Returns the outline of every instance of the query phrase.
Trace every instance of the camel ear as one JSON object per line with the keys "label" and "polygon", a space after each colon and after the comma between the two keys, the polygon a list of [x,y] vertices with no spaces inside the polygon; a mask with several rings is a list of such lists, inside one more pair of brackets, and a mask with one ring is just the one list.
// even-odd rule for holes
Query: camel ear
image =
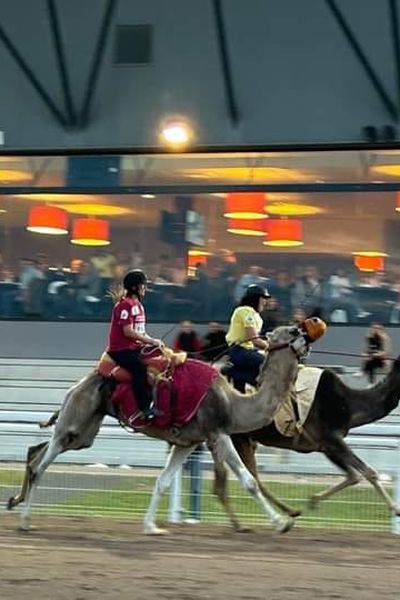
{"label": "camel ear", "polygon": [[314,341],[321,337],[326,332],[327,326],[325,322],[321,319],[317,317],[311,317],[304,321],[302,326],[311,341]]}

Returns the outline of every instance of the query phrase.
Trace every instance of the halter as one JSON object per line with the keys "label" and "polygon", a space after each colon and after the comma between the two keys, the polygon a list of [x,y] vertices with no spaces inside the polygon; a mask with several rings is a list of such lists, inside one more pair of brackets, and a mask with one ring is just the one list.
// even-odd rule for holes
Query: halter
{"label": "halter", "polygon": [[[288,342],[278,343],[279,344],[269,346],[267,352],[270,353],[284,349],[289,348],[293,351],[296,356],[298,360],[307,355],[309,351],[309,345],[305,337],[306,333],[299,330],[300,335],[296,337],[292,340]],[[301,352],[306,348],[306,353]]]}

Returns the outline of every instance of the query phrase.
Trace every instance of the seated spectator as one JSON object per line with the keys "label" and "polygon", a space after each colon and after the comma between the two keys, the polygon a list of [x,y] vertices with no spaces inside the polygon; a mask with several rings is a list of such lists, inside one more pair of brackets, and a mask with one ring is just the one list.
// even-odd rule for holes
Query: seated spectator
{"label": "seated spectator", "polygon": [[261,335],[271,331],[283,323],[283,316],[278,302],[275,297],[271,297],[268,302],[264,310],[262,311],[261,316],[263,320],[263,325],[261,331]]}
{"label": "seated spectator", "polygon": [[238,281],[235,287],[234,294],[235,301],[239,302],[244,295],[246,291],[250,285],[258,285],[262,287],[266,287],[268,279],[262,276],[262,271],[261,267],[257,266],[251,266],[248,272],[242,275]]}
{"label": "seated spectator", "polygon": [[207,334],[203,337],[203,356],[206,360],[211,362],[217,358],[222,356],[228,347],[227,343],[225,338],[226,332],[218,322],[213,321],[208,324],[208,330]]}
{"label": "seated spectator", "polygon": [[293,289],[292,296],[292,302],[293,306],[303,306],[304,308],[310,316],[320,316],[322,308],[322,286],[317,269],[313,266],[306,267],[302,276],[296,278]]}
{"label": "seated spectator", "polygon": [[305,311],[301,308],[295,308],[292,314],[290,319],[290,323],[296,325],[301,325],[304,321],[306,319],[306,315]]}
{"label": "seated spectator", "polygon": [[202,349],[202,343],[200,338],[193,328],[193,325],[191,321],[186,320],[181,322],[181,330],[173,343],[172,347],[176,351],[184,351],[189,353],[200,352]]}
{"label": "seated spectator", "polygon": [[371,324],[366,337],[366,348],[363,354],[365,358],[363,365],[363,370],[367,376],[370,384],[375,382],[377,371],[380,370],[385,369],[387,365],[387,359],[390,353],[391,345],[390,337],[389,337],[384,328],[380,323],[375,322]]}

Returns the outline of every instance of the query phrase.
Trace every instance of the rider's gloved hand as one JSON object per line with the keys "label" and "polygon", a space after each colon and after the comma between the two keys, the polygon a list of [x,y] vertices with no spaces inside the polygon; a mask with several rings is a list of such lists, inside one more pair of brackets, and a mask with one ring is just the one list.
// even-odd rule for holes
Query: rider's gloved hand
{"label": "rider's gloved hand", "polygon": [[161,339],[156,338],[152,338],[151,342],[150,342],[153,346],[158,347],[161,349],[164,348],[165,344],[164,343]]}

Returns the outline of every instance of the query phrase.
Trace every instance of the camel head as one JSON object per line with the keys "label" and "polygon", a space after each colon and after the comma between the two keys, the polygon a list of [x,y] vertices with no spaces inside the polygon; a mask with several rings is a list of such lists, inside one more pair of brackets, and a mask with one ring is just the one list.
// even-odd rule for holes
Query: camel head
{"label": "camel head", "polygon": [[[276,358],[280,359],[280,351],[289,350],[287,357],[293,361],[293,358],[298,359],[295,361],[296,367],[300,360],[306,357],[309,352],[309,343],[324,333],[317,333],[325,331],[326,327],[325,323],[319,319],[313,318],[307,319],[299,325],[282,326],[278,327],[268,336],[269,346],[269,350],[261,367],[257,383],[261,382],[270,362]],[[297,374],[297,367],[294,372],[294,378]]]}
{"label": "camel head", "polygon": [[276,328],[269,336],[269,344],[270,342],[269,354],[284,348],[290,347],[299,360],[303,358],[309,353],[309,344],[322,336],[326,330],[326,323],[317,317],[313,317],[306,320],[299,325],[281,326]]}

